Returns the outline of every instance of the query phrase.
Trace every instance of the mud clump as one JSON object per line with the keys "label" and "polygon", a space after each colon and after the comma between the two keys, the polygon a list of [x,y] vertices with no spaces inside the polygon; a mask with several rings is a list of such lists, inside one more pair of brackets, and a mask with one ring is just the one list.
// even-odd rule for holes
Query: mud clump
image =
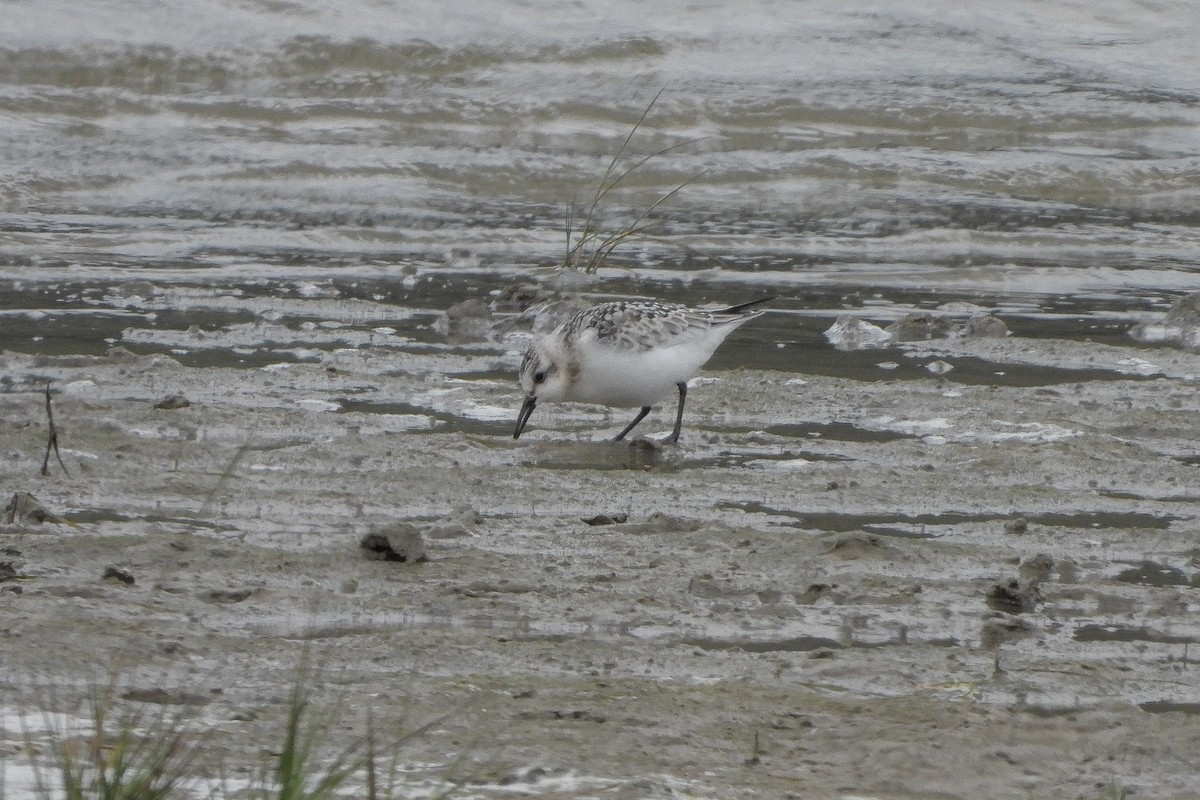
{"label": "mud clump", "polygon": [[1133,339],[1144,343],[1154,343],[1175,344],[1185,349],[1194,350],[1200,347],[1200,291],[1185,296],[1176,301],[1162,321],[1143,322],[1136,325],[1128,332]]}
{"label": "mud clump", "polygon": [[1018,517],[1004,523],[1004,534],[1015,535],[1023,535],[1029,532],[1029,522],[1023,517]]}
{"label": "mud clump", "polygon": [[598,514],[592,517],[580,518],[583,522],[590,526],[603,526],[626,523],[628,519],[628,514]]}
{"label": "mud clump", "polygon": [[105,356],[110,362],[118,364],[131,364],[138,361],[139,356],[126,348],[122,346],[110,347],[106,352]]}
{"label": "mud clump", "polygon": [[948,337],[952,329],[948,321],[942,318],[925,313],[911,313],[883,329],[890,335],[892,342],[903,342],[924,341]]}
{"label": "mud clump", "polygon": [[531,283],[510,284],[499,291],[493,302],[493,307],[499,311],[509,311],[522,312],[534,305],[547,299],[548,295],[537,284]]}
{"label": "mud clump", "polygon": [[823,333],[827,339],[837,350],[857,350],[883,348],[892,343],[891,334],[876,325],[849,315],[843,315],[837,319],[833,325]]}
{"label": "mud clump", "polygon": [[133,586],[136,582],[135,576],[126,568],[116,565],[109,565],[103,572],[102,579],[115,581],[127,586]]}
{"label": "mud clump", "polygon": [[814,583],[809,585],[804,592],[795,596],[795,600],[798,604],[807,605],[811,605],[826,597],[828,597],[836,587],[836,585],[823,583]]}
{"label": "mud clump", "polygon": [[987,592],[986,601],[990,608],[1010,614],[1032,613],[1043,600],[1039,585],[1036,581],[1030,581],[1023,586],[1019,580],[1012,579],[995,585]]}
{"label": "mud clump", "polygon": [[212,604],[232,604],[242,602],[257,593],[257,589],[215,589],[207,591],[203,594],[201,599],[205,602]]}
{"label": "mud clump", "polygon": [[1053,558],[1047,554],[1042,553],[1022,561],[1018,568],[1020,578],[1032,584],[1040,583],[1049,580],[1055,568],[1055,563]]}
{"label": "mud clump", "polygon": [[965,338],[1003,338],[1008,336],[1010,332],[1006,324],[998,318],[985,314],[971,316],[964,324],[960,334]]}
{"label": "mud clump", "polygon": [[168,410],[174,410],[188,407],[192,404],[186,397],[180,394],[174,394],[166,397],[153,406],[155,409]]}
{"label": "mud clump", "polygon": [[446,334],[451,341],[460,343],[485,340],[492,327],[492,312],[488,305],[476,298],[470,298],[450,306],[446,312]]}
{"label": "mud clump", "polygon": [[429,560],[420,530],[408,523],[398,523],[393,526],[366,534],[360,542],[360,546],[368,559],[415,563],[422,563]]}
{"label": "mud clump", "polygon": [[885,348],[897,344],[956,338],[962,339],[1003,338],[1011,335],[1007,325],[998,318],[986,313],[976,313],[959,322],[947,315],[913,311],[884,328],[850,315],[842,315],[824,334],[832,345],[840,350],[859,350]]}
{"label": "mud clump", "polygon": [[887,549],[878,536],[864,532],[859,531],[839,535],[833,540],[826,553],[847,559],[855,559],[880,555],[886,553]]}
{"label": "mud clump", "polygon": [[678,517],[661,512],[654,512],[643,523],[629,523],[622,531],[634,534],[685,533],[691,533],[707,527],[703,521],[684,517]]}

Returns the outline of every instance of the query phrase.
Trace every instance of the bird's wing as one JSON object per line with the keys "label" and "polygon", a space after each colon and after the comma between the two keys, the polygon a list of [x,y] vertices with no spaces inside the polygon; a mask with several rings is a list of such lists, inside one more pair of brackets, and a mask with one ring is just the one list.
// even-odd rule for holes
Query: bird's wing
{"label": "bird's wing", "polygon": [[714,322],[711,314],[677,305],[652,302],[617,301],[598,305],[586,310],[571,321],[573,329],[568,335],[593,337],[597,344],[611,349],[639,352],[682,343],[709,330]]}

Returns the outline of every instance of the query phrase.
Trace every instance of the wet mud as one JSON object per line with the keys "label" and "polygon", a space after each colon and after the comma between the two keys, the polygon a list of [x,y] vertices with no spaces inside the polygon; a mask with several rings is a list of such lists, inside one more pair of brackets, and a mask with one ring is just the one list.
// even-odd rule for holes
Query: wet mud
{"label": "wet mud", "polygon": [[[431,328],[409,339],[380,306],[352,303],[308,326],[289,318],[160,331],[132,325],[91,354],[0,353],[0,451],[5,501],[16,505],[0,527],[0,604],[5,655],[4,707],[72,709],[94,686],[115,676],[127,702],[181,705],[204,724],[209,762],[249,769],[282,719],[299,664],[310,665],[340,738],[364,734],[368,709],[378,730],[435,722],[402,751],[414,794],[454,773],[464,797],[1143,798],[1194,798],[1200,775],[1197,483],[1199,356],[1175,347],[1022,337],[920,341],[869,353],[875,363],[986,363],[994,374],[1092,364],[1091,379],[955,381],[957,370],[848,376],[719,360],[693,384],[679,446],[605,441],[625,423],[625,412],[571,405],[544,408],[518,443],[510,435],[520,399],[511,373],[518,344],[506,339],[457,342]],[[47,434],[43,393],[50,384],[62,463],[39,475]],[[645,435],[661,439],[672,423],[669,403],[643,422]],[[784,314],[730,346],[764,348]],[[191,356],[219,348],[225,363]]]}

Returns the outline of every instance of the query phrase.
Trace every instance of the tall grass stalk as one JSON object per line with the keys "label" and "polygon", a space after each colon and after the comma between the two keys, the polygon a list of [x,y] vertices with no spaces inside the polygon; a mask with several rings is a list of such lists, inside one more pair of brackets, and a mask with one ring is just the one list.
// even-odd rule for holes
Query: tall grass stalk
{"label": "tall grass stalk", "polygon": [[274,786],[268,781],[260,781],[262,787],[257,795],[266,800],[323,800],[334,797],[340,788],[369,761],[368,754],[356,754],[353,745],[336,754],[332,762],[325,766],[318,765],[318,751],[327,739],[326,727],[306,719],[311,709],[308,687],[303,679],[299,678],[293,684],[282,746],[275,759],[273,766]]}
{"label": "tall grass stalk", "polygon": [[[132,710],[122,712],[116,720],[110,718],[118,711],[113,698],[113,686],[109,685],[104,691],[93,693],[89,700],[89,715],[85,730],[72,733],[65,723],[45,715],[52,766],[43,767],[36,761],[32,764],[35,796],[48,800],[163,800],[183,795],[192,782],[189,773],[195,751],[190,730],[182,714],[162,709],[153,714]],[[27,752],[35,752],[40,748],[28,729],[25,734]]]}
{"label": "tall grass stalk", "polygon": [[574,203],[568,210],[566,229],[566,248],[561,267],[593,274],[606,263],[614,250],[626,241],[643,236],[654,224],[648,220],[654,211],[699,177],[699,173],[660,196],[630,223],[614,231],[605,232],[598,217],[606,198],[626,178],[652,160],[681,147],[700,141],[702,137],[676,143],[660,149],[635,161],[631,166],[621,169],[621,162],[632,140],[665,90],[665,86],[653,97],[631,129],[610,161],[595,190],[577,229]]}
{"label": "tall grass stalk", "polygon": [[[303,667],[292,685],[282,747],[274,756],[270,771],[274,780],[260,779],[254,797],[264,800],[330,800],[351,789],[357,797],[365,791],[368,800],[401,800],[398,778],[400,771],[400,751],[406,742],[424,735],[449,716],[442,716],[406,731],[400,736],[386,739],[386,751],[391,754],[382,758],[373,716],[368,709],[366,737],[354,739],[323,763],[322,754],[327,752],[333,718],[327,715],[314,716],[306,671]],[[462,783],[447,777],[448,788],[431,796],[429,800],[449,797]]]}

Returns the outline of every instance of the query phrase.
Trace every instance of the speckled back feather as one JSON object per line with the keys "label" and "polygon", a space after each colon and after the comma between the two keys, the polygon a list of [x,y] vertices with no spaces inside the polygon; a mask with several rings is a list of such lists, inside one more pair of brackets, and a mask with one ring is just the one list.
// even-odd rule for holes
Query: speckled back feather
{"label": "speckled back feather", "polygon": [[686,337],[689,332],[700,333],[720,324],[745,321],[763,312],[735,310],[710,312],[693,309],[681,305],[651,301],[612,301],[593,306],[577,314],[565,324],[562,335],[565,342],[573,342],[588,331],[594,331],[597,343],[613,349],[642,352],[666,345]]}

